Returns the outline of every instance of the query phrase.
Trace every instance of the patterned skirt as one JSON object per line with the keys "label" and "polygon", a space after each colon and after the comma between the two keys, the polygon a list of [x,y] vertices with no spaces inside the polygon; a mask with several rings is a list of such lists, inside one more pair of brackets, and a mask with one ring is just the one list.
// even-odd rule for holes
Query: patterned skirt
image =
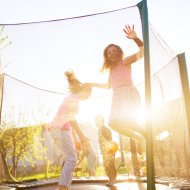
{"label": "patterned skirt", "polygon": [[138,110],[140,106],[140,95],[136,87],[135,87],[131,85],[125,85],[127,86],[122,86],[114,90],[113,91],[112,102],[110,114],[109,119],[109,125],[116,122],[130,122],[136,120]]}

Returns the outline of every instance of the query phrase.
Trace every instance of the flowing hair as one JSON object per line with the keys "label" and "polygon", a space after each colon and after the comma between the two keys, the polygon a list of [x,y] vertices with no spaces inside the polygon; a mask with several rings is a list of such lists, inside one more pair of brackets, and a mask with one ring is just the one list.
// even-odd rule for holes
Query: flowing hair
{"label": "flowing hair", "polygon": [[108,57],[108,53],[107,52],[109,48],[113,46],[113,47],[117,47],[115,48],[117,49],[119,54],[117,55],[120,56],[122,59],[123,55],[123,51],[120,46],[119,46],[115,44],[109,44],[104,50],[103,54],[104,58],[104,62],[102,68],[99,70],[102,72],[105,70],[110,70],[116,65],[111,61],[110,60]]}
{"label": "flowing hair", "polygon": [[66,77],[69,85],[69,89],[71,93],[77,93],[83,90],[90,91],[91,91],[91,88],[88,84],[84,83],[84,84],[79,81],[76,77],[73,71],[66,71],[65,74]]}

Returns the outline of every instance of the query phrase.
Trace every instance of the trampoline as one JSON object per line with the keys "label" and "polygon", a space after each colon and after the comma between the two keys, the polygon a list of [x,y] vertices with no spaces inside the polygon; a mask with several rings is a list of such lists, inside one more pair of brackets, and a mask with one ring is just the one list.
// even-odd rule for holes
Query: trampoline
{"label": "trampoline", "polygon": [[[72,184],[71,189],[72,190],[127,190],[146,190],[147,188],[147,184],[145,183],[141,183],[129,182],[131,183],[125,182],[121,182],[117,184],[114,186],[110,187],[106,187],[105,184],[106,183],[99,183],[101,182],[95,183],[85,183],[87,182],[83,183]],[[36,190],[56,190],[57,186],[55,185],[50,185],[52,186],[48,186],[36,187],[29,188],[27,189]],[[167,190],[168,188],[168,186],[160,184],[156,184],[156,190]]]}
{"label": "trampoline", "polygon": [[[107,187],[106,184],[106,180],[102,179],[104,180],[97,179],[96,181],[95,177],[93,180],[86,179],[81,179],[73,180],[72,187],[71,185],[71,190],[127,190],[147,190],[147,183],[142,181],[134,181],[119,180],[118,178],[118,182],[115,185],[111,187]],[[7,190],[25,189],[32,190],[56,190],[58,187],[57,182],[49,182],[49,184],[47,179],[46,183],[44,180],[44,183],[33,182],[25,184],[25,183],[12,187],[8,187],[7,186]],[[167,190],[169,185],[156,183],[155,186],[156,186],[156,190]],[[3,189],[6,189],[4,185],[4,187]],[[1,190],[2,188],[0,186],[0,188]]]}
{"label": "trampoline", "polygon": [[[143,1],[134,6],[111,11],[94,14],[63,19],[24,23],[0,24],[0,40],[5,44],[1,58],[3,63],[14,63],[6,70],[10,72],[0,74],[0,89],[1,115],[0,142],[4,149],[1,149],[0,166],[0,181],[18,179],[20,186],[10,185],[19,189],[55,189],[57,184],[45,179],[43,184],[33,183],[25,184],[24,180],[30,179],[34,176],[40,174],[47,177],[57,175],[63,163],[63,157],[45,131],[44,124],[50,122],[63,99],[68,95],[67,86],[63,74],[66,68],[72,68],[80,79],[85,82],[95,81],[100,82],[107,80],[107,75],[98,73],[102,62],[102,51],[107,44],[112,43],[120,44],[122,49],[126,49],[129,54],[136,50],[136,45],[129,49],[130,43],[123,35],[122,30],[126,24],[134,24],[140,38],[144,38],[145,46],[150,45],[150,52],[145,48],[145,59],[135,63],[133,71],[134,83],[138,89],[142,99],[140,114],[139,122],[144,128],[147,118],[146,111],[147,89],[147,75],[150,80],[151,86],[152,109],[151,113],[152,125],[148,125],[149,137],[145,151],[143,156],[133,152],[133,148],[137,148],[137,144],[131,143],[129,138],[122,138],[117,134],[117,141],[119,145],[118,157],[118,163],[124,163],[128,175],[140,176],[142,170],[143,176],[147,176],[147,181],[140,182],[134,181],[120,181],[113,187],[105,187],[105,181],[95,180],[91,182],[87,181],[74,181],[70,190],[104,190],[108,189],[123,190],[145,190],[148,183],[154,185],[155,176],[167,180],[167,185],[160,183],[155,184],[157,190],[163,190],[168,189],[170,182],[177,183],[184,179],[189,180],[190,176],[190,153],[189,148],[190,140],[189,136],[190,116],[190,99],[184,54],[176,55],[156,31],[151,23],[146,23],[142,8]],[[112,93],[108,90],[95,90],[90,100],[81,104],[79,117],[82,122],[81,127],[92,142],[98,155],[100,155],[96,131],[90,123],[96,114],[100,113],[108,119]],[[150,73],[144,72],[147,62],[147,53],[150,53]],[[148,27],[144,25],[149,25],[149,43],[145,42]]]}

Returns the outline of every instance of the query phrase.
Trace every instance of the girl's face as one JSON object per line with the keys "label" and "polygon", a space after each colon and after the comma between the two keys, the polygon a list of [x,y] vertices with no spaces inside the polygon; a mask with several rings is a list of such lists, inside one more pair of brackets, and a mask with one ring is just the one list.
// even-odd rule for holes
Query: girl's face
{"label": "girl's face", "polygon": [[107,50],[107,58],[112,62],[116,62],[121,60],[121,54],[117,47],[115,46],[110,46]]}

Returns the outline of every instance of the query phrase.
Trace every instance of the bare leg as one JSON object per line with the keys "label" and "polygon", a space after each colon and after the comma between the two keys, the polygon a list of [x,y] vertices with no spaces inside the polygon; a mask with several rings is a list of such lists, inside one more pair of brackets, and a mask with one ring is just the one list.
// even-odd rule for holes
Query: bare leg
{"label": "bare leg", "polygon": [[134,123],[118,122],[112,122],[110,125],[111,128],[116,131],[120,134],[134,139],[135,140],[142,142],[143,141],[146,139],[146,134],[145,130],[141,129],[139,129],[137,125],[134,125]]}

